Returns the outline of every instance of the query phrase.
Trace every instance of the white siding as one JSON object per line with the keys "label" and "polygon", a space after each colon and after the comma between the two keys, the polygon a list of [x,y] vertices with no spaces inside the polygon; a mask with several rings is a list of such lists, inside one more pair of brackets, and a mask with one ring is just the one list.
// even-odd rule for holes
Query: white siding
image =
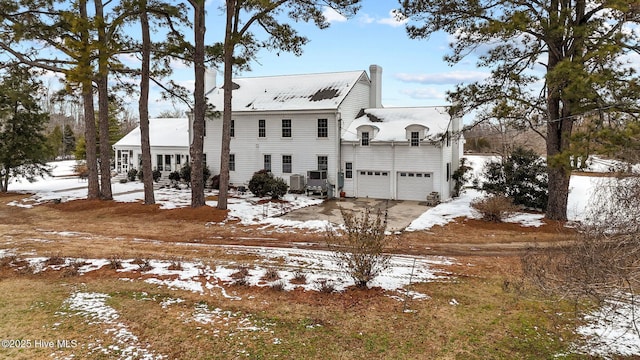
{"label": "white siding", "polygon": [[341,126],[344,133],[362,109],[368,108],[369,100],[369,92],[370,84],[363,74],[363,78],[355,84],[353,88],[342,103],[339,108],[342,118],[342,122]]}
{"label": "white siding", "polygon": [[[272,173],[277,177],[282,177],[288,184],[290,175],[297,174],[306,175],[307,170],[317,170],[317,156],[328,156],[328,179],[330,183],[335,184],[337,174],[330,169],[337,169],[337,159],[336,138],[337,134],[335,113],[320,113],[314,114],[304,113],[286,112],[275,114],[244,114],[234,116],[235,136],[231,139],[230,153],[235,155],[235,171],[230,171],[230,182],[236,185],[248,183],[254,172],[263,169],[263,161],[265,153],[271,155],[272,167]],[[221,119],[208,120],[205,142],[205,153],[207,153],[207,162],[213,173],[218,175],[220,166]],[[317,122],[318,118],[326,118],[328,122],[328,136],[324,138],[317,138]],[[292,127],[291,138],[282,138],[282,119],[291,119]],[[282,172],[282,155],[292,155],[292,173],[286,173]],[[258,136],[258,120],[265,120],[266,128],[266,136],[262,138]]]}
{"label": "white siding", "polygon": [[[441,189],[448,186],[446,180],[446,164],[442,162],[447,156],[442,154],[444,148],[425,143],[418,147],[409,147],[408,142],[400,144],[393,144],[389,143],[372,145],[363,147],[358,144],[346,143],[342,144],[343,166],[345,162],[353,162],[353,179],[346,179],[343,190],[348,197],[360,197],[367,196],[368,188],[362,189],[363,182],[359,180],[360,171],[389,171],[389,198],[395,199],[406,198],[405,194],[398,193],[398,179],[397,175],[399,172],[430,173],[433,190],[440,193],[442,199],[448,199],[450,195],[448,190],[443,193]],[[370,183],[365,180],[364,187]]]}

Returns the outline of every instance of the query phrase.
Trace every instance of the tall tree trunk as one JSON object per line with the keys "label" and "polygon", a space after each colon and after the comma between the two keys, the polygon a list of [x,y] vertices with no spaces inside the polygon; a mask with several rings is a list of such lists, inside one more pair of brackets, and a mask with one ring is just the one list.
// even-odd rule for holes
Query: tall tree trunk
{"label": "tall tree trunk", "polygon": [[229,166],[230,144],[230,128],[232,113],[232,94],[233,56],[235,45],[235,39],[233,38],[234,24],[236,13],[236,0],[226,0],[226,21],[224,47],[223,51],[224,59],[223,102],[223,117],[221,143],[220,174],[219,179],[219,192],[217,209],[227,210],[227,195],[229,184]]}
{"label": "tall tree trunk", "polygon": [[147,0],[140,0],[140,16],[142,35],[142,56],[141,79],[140,89],[139,110],[141,139],[143,179],[144,187],[144,203],[148,205],[155,203],[154,194],[149,132],[149,114],[148,105],[150,74],[150,61],[151,45],[149,23],[147,9]]}
{"label": "tall tree trunk", "polygon": [[83,84],[82,94],[84,107],[85,135],[86,164],[88,173],[88,199],[98,199],[101,197],[98,173],[97,157],[97,153],[96,149],[97,145],[97,132],[95,122],[95,116],[93,100],[93,89],[91,80],[87,80]]}
{"label": "tall tree trunk", "polygon": [[192,194],[191,203],[191,207],[200,207],[205,205],[204,189],[203,162],[203,147],[204,127],[206,108],[206,101],[204,91],[204,87],[205,67],[204,63],[205,51],[204,39],[206,30],[205,25],[205,11],[204,0],[192,0],[191,2],[194,8],[194,37],[195,35],[194,64],[195,81],[194,92],[193,127],[193,140],[190,147],[191,164],[191,190]]}
{"label": "tall tree trunk", "polygon": [[[88,199],[99,199],[101,195],[98,174],[96,144],[96,134],[95,116],[93,98],[93,87],[90,70],[86,70],[89,72],[85,74],[85,79],[82,83],[82,94],[84,110],[85,132],[86,162],[88,173]],[[82,44],[86,47],[83,51],[79,65],[87,69],[91,69],[90,50],[90,39],[88,30],[84,30],[80,33]],[[79,0],[79,6],[80,16],[83,21],[88,22],[87,9],[87,0]]]}
{"label": "tall tree trunk", "polygon": [[107,42],[104,18],[104,13],[102,0],[94,0],[97,21],[98,37],[98,76],[96,81],[98,86],[99,124],[99,136],[100,158],[101,198],[105,200],[112,200],[111,177],[111,150],[109,127],[109,119],[108,78],[109,66],[108,62],[109,58],[107,51],[108,46]]}
{"label": "tall tree trunk", "polygon": [[575,64],[583,66],[584,37],[576,33],[572,42],[566,42],[568,35],[562,30],[568,23],[572,23],[576,28],[581,22],[585,14],[585,0],[578,0],[573,4],[552,0],[549,12],[549,27],[557,30],[550,33],[547,73],[552,75],[547,77],[547,106],[549,114],[547,126],[547,137],[546,141],[548,169],[548,188],[549,198],[545,216],[550,220],[567,221],[568,200],[571,171],[570,159],[567,155],[570,149],[571,136],[573,129],[573,106],[575,105],[566,90],[571,80],[557,73],[557,67],[564,61],[568,60]]}

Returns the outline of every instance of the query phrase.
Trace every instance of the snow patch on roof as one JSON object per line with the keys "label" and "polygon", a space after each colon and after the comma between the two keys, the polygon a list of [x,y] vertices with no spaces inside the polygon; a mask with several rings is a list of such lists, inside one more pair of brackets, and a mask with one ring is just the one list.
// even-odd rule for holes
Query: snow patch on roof
{"label": "snow patch on roof", "polygon": [[[149,131],[150,143],[152,147],[189,147],[189,122],[187,118],[155,118],[149,120]],[[131,146],[141,147],[141,139],[140,126],[138,126],[113,145],[114,147]]]}
{"label": "snow patch on roof", "polygon": [[[337,109],[349,92],[362,77],[368,78],[364,71],[344,72],[277,76],[242,78],[233,79],[233,105],[233,112],[255,111],[288,110]],[[210,102],[220,111],[223,107],[223,86],[212,91],[208,96]]]}
{"label": "snow patch on roof", "polygon": [[342,137],[343,141],[358,141],[358,127],[365,125],[373,126],[378,129],[377,134],[370,140],[371,142],[382,141],[407,141],[406,128],[411,125],[420,125],[424,126],[428,129],[427,138],[434,138],[446,132],[451,118],[446,107],[438,106],[440,107],[419,107],[364,109],[362,115],[352,122]]}

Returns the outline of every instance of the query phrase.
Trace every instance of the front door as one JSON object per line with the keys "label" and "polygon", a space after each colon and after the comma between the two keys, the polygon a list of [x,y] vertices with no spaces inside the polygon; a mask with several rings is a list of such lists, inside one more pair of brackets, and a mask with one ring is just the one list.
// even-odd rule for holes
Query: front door
{"label": "front door", "polygon": [[121,155],[121,169],[122,173],[128,173],[129,169],[129,153],[125,152],[122,152]]}

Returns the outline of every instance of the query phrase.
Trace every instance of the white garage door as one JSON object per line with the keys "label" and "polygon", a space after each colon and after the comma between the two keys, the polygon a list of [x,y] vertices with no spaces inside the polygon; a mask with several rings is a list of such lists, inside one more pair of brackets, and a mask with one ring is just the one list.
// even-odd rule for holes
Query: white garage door
{"label": "white garage door", "polygon": [[433,175],[430,173],[408,172],[397,172],[397,200],[407,200],[426,201],[427,195],[433,191]]}
{"label": "white garage door", "polygon": [[391,199],[390,188],[390,172],[384,171],[377,171],[359,170],[357,174],[358,178],[357,185],[358,185],[357,194],[358,197],[364,197],[388,199]]}

